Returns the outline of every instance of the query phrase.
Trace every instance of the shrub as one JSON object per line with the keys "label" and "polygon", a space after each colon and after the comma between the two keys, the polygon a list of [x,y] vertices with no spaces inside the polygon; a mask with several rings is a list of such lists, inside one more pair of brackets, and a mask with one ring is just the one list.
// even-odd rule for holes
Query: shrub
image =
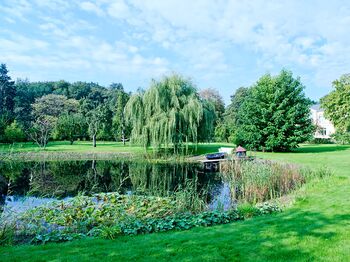
{"label": "shrub", "polygon": [[334,139],[330,138],[314,138],[310,140],[309,143],[312,144],[332,144],[334,143]]}
{"label": "shrub", "polygon": [[0,246],[3,246],[12,245],[14,241],[15,231],[15,227],[13,224],[7,223],[0,223]]}
{"label": "shrub", "polygon": [[336,133],[332,135],[332,137],[337,143],[342,144],[350,144],[350,131],[346,132],[338,131],[336,131]]}
{"label": "shrub", "polygon": [[15,142],[20,142],[25,140],[25,135],[22,129],[15,120],[12,124],[6,127],[4,131],[4,137],[6,142],[14,143]]}

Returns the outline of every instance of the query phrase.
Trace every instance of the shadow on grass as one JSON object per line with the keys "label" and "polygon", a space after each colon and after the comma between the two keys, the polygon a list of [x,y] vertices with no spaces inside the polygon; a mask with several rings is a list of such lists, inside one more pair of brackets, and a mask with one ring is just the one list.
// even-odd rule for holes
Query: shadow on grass
{"label": "shadow on grass", "polygon": [[[235,261],[280,261],[284,260],[291,261],[316,261],[321,259],[323,255],[327,254],[327,249],[331,249],[332,240],[343,230],[347,230],[350,214],[328,216],[315,212],[288,211],[277,215],[261,217],[242,222],[238,222],[227,225],[216,226],[211,228],[198,228],[188,231],[161,233],[132,237],[120,237],[113,241],[97,239],[85,240],[62,244],[51,244],[40,247],[26,247],[22,249],[14,248],[10,250],[5,250],[5,256],[14,260],[18,257],[26,261],[38,256],[45,250],[45,256],[41,259],[46,260],[58,259],[69,260],[73,259],[95,261],[101,260],[108,261],[138,261],[142,260],[149,261],[222,261],[226,260]],[[341,261],[341,256],[346,256],[346,254],[339,254]]]}

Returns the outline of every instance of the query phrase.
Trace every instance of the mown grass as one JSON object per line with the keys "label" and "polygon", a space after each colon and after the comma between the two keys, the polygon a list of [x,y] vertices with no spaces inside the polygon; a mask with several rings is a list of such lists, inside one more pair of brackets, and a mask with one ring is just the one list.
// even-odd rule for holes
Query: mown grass
{"label": "mown grass", "polygon": [[196,228],[188,231],[161,233],[132,237],[121,237],[115,240],[101,240],[93,239],[81,240],[60,244],[49,244],[42,246],[28,246],[6,247],[0,248],[0,261],[128,261],[132,260],[143,261],[222,261],[226,260],[235,261],[348,261],[350,252],[350,203],[349,199],[350,191],[350,146],[322,145],[304,146],[292,153],[258,153],[261,157],[280,160],[308,165],[314,168],[326,166],[334,172],[335,176],[304,185],[297,193],[296,203],[280,214],[256,218],[242,222],[208,228]]}
{"label": "mown grass", "polygon": [[25,152],[76,152],[80,153],[85,152],[99,152],[103,153],[108,152],[123,152],[140,153],[145,152],[143,148],[139,146],[133,146],[128,143],[124,146],[122,142],[106,142],[102,141],[97,143],[97,147],[95,149],[90,141],[77,141],[72,145],[70,145],[69,141],[53,141],[49,142],[45,150],[41,150],[37,145],[31,142],[22,143],[6,144],[0,144],[0,153],[7,153],[14,152],[12,153]]}
{"label": "mown grass", "polygon": [[[127,143],[124,146],[122,142],[111,142],[99,141],[96,148],[93,147],[91,142],[87,141],[77,141],[71,146],[69,141],[50,141],[44,150],[40,149],[36,144],[31,142],[8,144],[0,144],[0,154],[10,154],[14,157],[22,160],[27,159],[32,160],[38,158],[45,158],[52,159],[50,158],[64,159],[66,155],[68,159],[82,159],[91,157],[91,155],[98,155],[100,159],[109,158],[108,155],[113,157],[120,153],[120,154],[125,153],[135,155],[143,156],[146,154],[152,154],[153,150],[149,147],[146,151],[144,147]],[[189,144],[188,149],[188,155],[202,155],[211,152],[217,152],[220,147],[225,146],[234,147],[234,144],[220,143],[200,143],[197,145],[193,144]],[[172,156],[171,150],[169,150],[168,157]]]}

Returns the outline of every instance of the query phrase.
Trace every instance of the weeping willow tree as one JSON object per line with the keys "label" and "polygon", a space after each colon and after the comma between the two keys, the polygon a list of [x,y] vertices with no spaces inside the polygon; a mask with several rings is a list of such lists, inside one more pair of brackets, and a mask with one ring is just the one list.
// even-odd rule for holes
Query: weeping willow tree
{"label": "weeping willow tree", "polygon": [[125,110],[125,116],[133,128],[131,134],[131,142],[141,144],[146,148],[150,146],[156,151],[163,147],[167,148],[173,147],[174,153],[181,153],[185,147],[187,149],[188,142],[196,143],[200,140],[206,140],[203,134],[207,133],[202,129],[212,129],[215,118],[215,112],[206,106],[202,100],[198,96],[197,90],[191,81],[178,75],[172,75],[163,78],[161,81],[152,81],[150,88],[146,92],[136,94],[132,96],[126,105]]}

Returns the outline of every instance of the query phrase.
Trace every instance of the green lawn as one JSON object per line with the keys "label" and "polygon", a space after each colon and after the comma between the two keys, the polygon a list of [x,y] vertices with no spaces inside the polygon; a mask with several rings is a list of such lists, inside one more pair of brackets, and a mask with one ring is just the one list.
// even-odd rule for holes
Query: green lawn
{"label": "green lawn", "polygon": [[[141,154],[145,153],[145,149],[141,146],[131,145],[128,143],[124,146],[122,142],[106,142],[102,141],[97,143],[97,148],[92,147],[92,143],[88,141],[77,141],[72,145],[67,141],[52,141],[54,142],[49,142],[45,150],[41,150],[37,145],[31,142],[21,143],[16,143],[12,145],[6,144],[0,144],[0,153],[34,153],[32,154],[41,153],[75,153],[80,154],[89,153],[124,153]],[[220,147],[225,146],[234,147],[234,144],[220,143],[201,143],[197,145],[197,147],[193,144],[189,144],[189,154],[200,155],[210,152],[217,152]],[[151,152],[152,150],[148,148],[148,152]]]}
{"label": "green lawn", "polygon": [[[98,142],[96,148],[93,147],[91,142],[87,141],[77,141],[72,145],[67,141],[52,141],[54,142],[49,142],[47,146],[44,151],[47,152],[75,152],[79,153],[86,152],[90,153],[91,152],[126,152],[137,153],[145,151],[142,147],[136,146],[131,146],[128,144],[124,146],[122,142]],[[24,143],[16,143],[12,145],[6,144],[0,144],[0,153],[15,152],[13,153],[22,152],[44,152],[37,145],[30,142]]]}
{"label": "green lawn", "polygon": [[186,231],[161,233],[132,237],[121,237],[115,240],[97,240],[89,239],[60,244],[49,244],[42,246],[29,246],[7,247],[0,248],[0,261],[125,261],[129,260],[158,261],[221,261],[225,260],[236,261],[349,261],[350,245],[350,146],[323,145],[313,146],[303,146],[294,153],[259,153],[258,156],[309,165],[315,168],[326,166],[334,171],[334,176],[317,182],[310,183],[298,191],[297,201],[292,207],[277,215],[261,217],[241,222],[207,228],[198,228]]}

